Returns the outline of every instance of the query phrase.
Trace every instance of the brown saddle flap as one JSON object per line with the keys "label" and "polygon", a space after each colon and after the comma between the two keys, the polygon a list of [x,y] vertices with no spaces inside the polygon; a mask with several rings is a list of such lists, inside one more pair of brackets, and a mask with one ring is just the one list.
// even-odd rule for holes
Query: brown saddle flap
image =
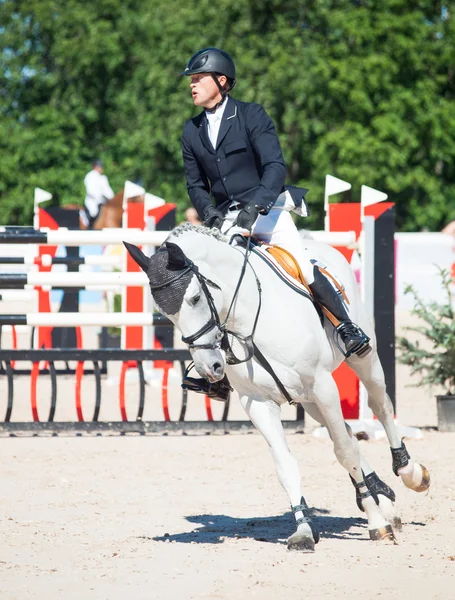
{"label": "brown saddle flap", "polygon": [[303,274],[297,262],[290,252],[278,246],[274,245],[266,248],[267,251],[278,263],[289,275],[298,281],[308,289],[309,288],[303,276]]}
{"label": "brown saddle flap", "polygon": [[[298,263],[292,254],[284,248],[274,245],[266,247],[267,252],[272,256],[287,273],[301,283],[309,292],[312,295],[311,289],[305,279]],[[325,269],[318,265],[318,268],[322,274],[331,280],[335,286],[343,296],[348,305],[349,301],[344,290],[338,281]]]}

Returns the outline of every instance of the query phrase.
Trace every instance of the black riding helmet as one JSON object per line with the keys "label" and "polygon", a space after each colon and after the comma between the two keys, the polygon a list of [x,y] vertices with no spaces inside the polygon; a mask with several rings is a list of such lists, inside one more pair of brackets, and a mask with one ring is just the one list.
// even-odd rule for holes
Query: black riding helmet
{"label": "black riding helmet", "polygon": [[[236,71],[234,62],[229,54],[222,50],[214,47],[210,47],[198,51],[191,57],[184,72],[181,73],[182,76],[190,76],[194,74],[205,73],[210,73],[215,81],[224,100],[226,94],[232,90],[236,83]],[[228,90],[224,90],[221,86],[218,79],[217,75],[223,75],[227,77],[229,86]]]}

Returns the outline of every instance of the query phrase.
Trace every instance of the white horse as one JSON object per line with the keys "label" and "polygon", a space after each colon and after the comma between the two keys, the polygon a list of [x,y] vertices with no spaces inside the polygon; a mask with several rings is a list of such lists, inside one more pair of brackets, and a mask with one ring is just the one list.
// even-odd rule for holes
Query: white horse
{"label": "white horse", "polygon": [[[174,229],[160,250],[148,259],[137,246],[125,244],[132,256],[149,277],[152,295],[158,307],[179,329],[190,349],[196,370],[203,377],[213,382],[219,381],[226,375],[239,394],[241,403],[250,419],[269,444],[279,480],[289,498],[296,521],[296,531],[288,540],[288,549],[313,551],[319,536],[301,492],[301,479],[297,463],[290,453],[280,419],[280,405],[286,401],[285,395],[302,404],[305,410],[329,430],[337,459],[350,475],[356,488],[358,507],[366,513],[370,539],[394,539],[393,527],[401,527],[401,522],[394,509],[395,494],[379,478],[360,453],[358,442],[342,415],[339,393],[332,374],[344,358],[333,338],[333,327],[325,320],[323,325],[311,300],[296,291],[275,273],[257,251],[250,252],[245,266],[245,247],[231,245],[218,230],[186,224]],[[406,486],[416,491],[423,491],[429,487],[429,472],[410,458],[394,424],[393,406],[386,392],[384,376],[377,352],[374,331],[360,300],[356,281],[349,265],[341,254],[329,246],[307,238],[305,243],[311,255],[326,266],[342,282],[350,303],[348,307],[351,317],[371,338],[372,352],[362,359],[352,355],[347,361],[366,387],[371,409],[385,428],[392,452],[393,469]],[[231,364],[229,348],[226,353],[226,339],[235,355],[248,359],[240,364]],[[244,340],[254,331],[254,353],[251,357]],[[238,287],[242,267],[245,274]]]}

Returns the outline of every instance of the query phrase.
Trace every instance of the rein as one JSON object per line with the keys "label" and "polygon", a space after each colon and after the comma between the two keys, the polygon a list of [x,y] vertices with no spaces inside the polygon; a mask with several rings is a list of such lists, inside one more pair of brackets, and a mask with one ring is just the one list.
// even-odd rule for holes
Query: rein
{"label": "rein", "polygon": [[[231,365],[240,364],[249,360],[253,357],[255,352],[253,340],[262,304],[262,288],[258,277],[248,259],[251,251],[250,246],[251,232],[250,230],[247,240],[247,244],[245,250],[245,255],[240,275],[224,322],[221,326],[223,333],[222,349],[226,352],[226,362]],[[245,275],[248,263],[255,277],[258,293],[258,306],[251,333],[247,336],[243,336],[233,331],[227,329],[227,322],[239,292],[241,284]],[[228,340],[228,335],[232,335],[247,347],[247,356],[243,359],[238,359],[233,352]]]}
{"label": "rein", "polygon": [[[247,240],[244,259],[240,275],[230,304],[224,322],[221,323],[214,301],[207,284],[220,290],[219,286],[202,275],[197,266],[187,258],[187,266],[179,272],[177,276],[164,284],[157,286],[151,285],[151,289],[162,289],[171,285],[191,270],[198,279],[206,297],[211,313],[209,321],[195,333],[186,337],[182,336],[182,341],[188,345],[190,349],[222,349],[226,355],[226,363],[230,365],[241,364],[250,360],[255,357],[259,363],[269,374],[275,382],[278,388],[289,404],[294,405],[295,403],[267,360],[253,341],[262,305],[262,289],[259,278],[248,259],[251,251],[250,246],[251,232],[250,230]],[[245,336],[227,329],[227,322],[237,297],[246,272],[248,263],[255,277],[258,293],[258,306],[251,333]],[[228,334],[239,340],[247,348],[247,356],[242,359],[236,358],[228,339]],[[216,339],[212,344],[195,344],[197,340],[215,327],[219,329]]]}
{"label": "rein", "polygon": [[[291,406],[295,404],[291,396],[274,371],[272,367],[253,340],[262,304],[262,290],[260,281],[254,269],[248,259],[251,252],[251,247],[250,243],[251,237],[251,229],[248,235],[244,261],[242,267],[241,273],[222,327],[224,332],[222,347],[226,354],[226,362],[231,365],[246,362],[254,356],[262,367],[266,370],[273,379],[281,393]],[[248,336],[242,336],[232,331],[227,330],[226,324],[238,293],[246,271],[246,264],[249,264],[255,277],[257,287],[259,295],[258,307],[255,318],[251,334]],[[248,350],[248,354],[246,358],[242,360],[238,359],[234,354],[227,338],[227,333],[244,342]]]}

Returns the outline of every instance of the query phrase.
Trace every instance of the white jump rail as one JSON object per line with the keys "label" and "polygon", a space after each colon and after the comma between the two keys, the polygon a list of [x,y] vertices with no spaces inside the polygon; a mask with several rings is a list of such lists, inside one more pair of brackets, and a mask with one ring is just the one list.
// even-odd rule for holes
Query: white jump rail
{"label": "white jump rail", "polygon": [[66,287],[96,286],[100,287],[107,286],[142,286],[148,283],[146,274],[141,272],[41,272],[37,272],[0,274],[0,289],[15,286],[21,286],[25,285],[40,286],[47,285],[51,286]]}
{"label": "white jump rail", "polygon": [[89,326],[107,327],[136,326],[151,326],[154,322],[154,317],[153,313],[77,313],[64,312],[66,313],[32,313],[13,315],[1,315],[0,320],[4,325],[21,325],[49,327],[66,327]]}

